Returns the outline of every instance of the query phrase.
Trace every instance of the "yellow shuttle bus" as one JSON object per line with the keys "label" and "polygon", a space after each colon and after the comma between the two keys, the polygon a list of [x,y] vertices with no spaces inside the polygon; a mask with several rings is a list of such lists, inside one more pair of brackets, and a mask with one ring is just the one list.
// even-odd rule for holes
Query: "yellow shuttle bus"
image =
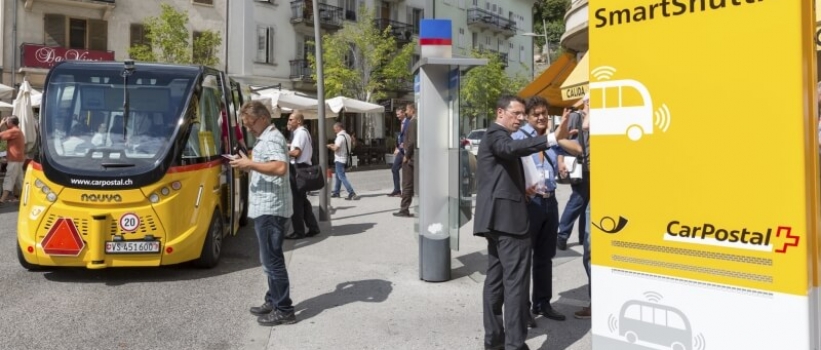
{"label": "yellow shuttle bus", "polygon": [[18,257],[22,266],[30,270],[46,266],[70,266],[92,268],[171,265],[191,261],[202,267],[213,267],[218,263],[224,238],[236,233],[244,221],[247,181],[243,174],[229,167],[222,155],[236,152],[241,132],[235,112],[242,101],[239,84],[229,80],[222,72],[207,67],[115,62],[76,62],[59,63],[48,74],[41,108],[39,141],[42,154],[27,168],[21,197],[18,224]]}

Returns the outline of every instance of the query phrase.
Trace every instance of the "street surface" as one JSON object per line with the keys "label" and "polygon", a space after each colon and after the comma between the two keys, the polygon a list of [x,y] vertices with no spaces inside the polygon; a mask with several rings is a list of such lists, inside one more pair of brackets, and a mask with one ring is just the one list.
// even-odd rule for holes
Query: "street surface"
{"label": "street surface", "polygon": [[[183,266],[146,269],[57,269],[41,272],[28,272],[18,265],[15,249],[16,208],[6,204],[0,208],[0,245],[7,248],[0,250],[0,349],[252,349],[256,350],[339,349],[481,349],[483,336],[481,297],[486,260],[485,241],[472,236],[470,222],[462,228],[460,251],[452,251],[452,280],[435,284],[419,280],[418,246],[413,230],[414,219],[392,217],[398,207],[399,199],[385,196],[392,187],[390,171],[385,169],[348,173],[361,201],[331,200],[333,230],[324,224],[320,236],[296,241],[285,241],[292,294],[299,323],[271,328],[258,326],[247,307],[260,304],[266,287],[258,260],[257,245],[251,224],[225,242],[223,258],[216,269],[204,270]],[[568,316],[568,321],[559,322],[538,318],[539,327],[530,331],[528,343],[531,349],[554,350],[586,350],[591,348],[590,321],[573,319],[572,313],[588,303],[585,272],[581,264],[581,248],[577,243],[554,258],[554,307]],[[560,186],[557,197],[562,208],[570,193],[569,186]],[[315,206],[319,197],[308,196]],[[569,242],[578,242],[575,232]]]}

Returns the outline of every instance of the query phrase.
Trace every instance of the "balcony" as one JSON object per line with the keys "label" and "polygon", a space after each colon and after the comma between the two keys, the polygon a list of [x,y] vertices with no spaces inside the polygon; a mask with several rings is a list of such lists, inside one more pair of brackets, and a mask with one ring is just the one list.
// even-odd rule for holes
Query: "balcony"
{"label": "balcony", "polygon": [[312,79],[313,70],[308,59],[297,59],[295,60],[290,60],[290,74],[289,78],[294,81],[311,82],[315,81]]}
{"label": "balcony", "polygon": [[101,17],[104,20],[109,20],[111,13],[116,6],[116,0],[25,0],[24,7],[26,11],[30,11],[35,2],[72,6],[85,9],[98,10],[102,10]]}
{"label": "balcony", "polygon": [[467,18],[468,27],[473,30],[486,30],[503,35],[508,38],[514,36],[517,30],[515,22],[498,15],[476,7],[468,9],[468,20]]}
{"label": "balcony", "polygon": [[411,24],[401,22],[389,19],[379,18],[373,20],[376,26],[381,32],[390,27],[390,32],[394,37],[398,45],[401,45],[413,42],[413,36],[418,34],[417,28],[416,28]]}
{"label": "balcony", "polygon": [[[291,2],[291,22],[297,31],[307,34],[312,35],[314,23],[312,1],[298,0]],[[343,8],[321,3],[319,5],[319,24],[321,29],[330,30],[337,30],[341,28],[345,19],[345,12]]]}

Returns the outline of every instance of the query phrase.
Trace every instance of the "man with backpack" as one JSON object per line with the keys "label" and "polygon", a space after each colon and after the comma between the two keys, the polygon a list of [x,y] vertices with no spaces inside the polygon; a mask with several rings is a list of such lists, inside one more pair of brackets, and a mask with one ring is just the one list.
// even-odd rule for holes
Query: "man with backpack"
{"label": "man with backpack", "polygon": [[360,198],[355,192],[347,178],[345,172],[351,160],[351,150],[352,144],[350,135],[347,134],[341,122],[336,122],[333,127],[337,136],[333,144],[328,144],[326,147],[334,151],[335,173],[335,184],[331,196],[333,198],[340,198],[341,185],[344,185],[348,195],[345,200],[359,200]]}

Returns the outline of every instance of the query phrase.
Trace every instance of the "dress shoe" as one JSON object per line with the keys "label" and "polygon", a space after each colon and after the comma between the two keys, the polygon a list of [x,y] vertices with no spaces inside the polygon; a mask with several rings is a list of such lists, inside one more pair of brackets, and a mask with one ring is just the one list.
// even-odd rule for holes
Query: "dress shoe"
{"label": "dress shoe", "polygon": [[566,238],[558,237],[557,240],[557,249],[562,250],[562,251],[567,250],[567,243],[568,239]]}
{"label": "dress shoe", "polygon": [[259,317],[257,321],[260,325],[267,326],[274,326],[284,324],[292,324],[297,322],[294,312],[286,313],[278,310],[274,310],[268,314]]}
{"label": "dress shoe", "polygon": [[398,211],[400,212],[395,212],[391,215],[398,217],[413,217],[413,215],[406,211]]}
{"label": "dress shoe", "polygon": [[318,231],[310,231],[304,236],[309,237],[313,237],[320,234],[322,232]]}
{"label": "dress shoe", "polygon": [[389,197],[397,197],[401,195],[401,193],[399,192],[393,192],[387,195]]}
{"label": "dress shoe", "polygon": [[293,234],[291,235],[286,235],[283,237],[287,240],[293,240],[302,239],[306,237],[306,235],[304,234]]}
{"label": "dress shoe", "polygon": [[504,350],[505,347],[504,344],[491,345],[485,344],[484,347],[485,350]]}
{"label": "dress shoe", "polygon": [[535,314],[538,314],[550,319],[560,321],[564,321],[566,318],[566,316],[558,312],[551,307],[549,303],[544,303],[539,307],[531,311]]}
{"label": "dress shoe", "polygon": [[259,306],[251,307],[249,311],[252,315],[259,316],[263,316],[269,314],[273,311],[273,307],[271,303],[266,302]]}

